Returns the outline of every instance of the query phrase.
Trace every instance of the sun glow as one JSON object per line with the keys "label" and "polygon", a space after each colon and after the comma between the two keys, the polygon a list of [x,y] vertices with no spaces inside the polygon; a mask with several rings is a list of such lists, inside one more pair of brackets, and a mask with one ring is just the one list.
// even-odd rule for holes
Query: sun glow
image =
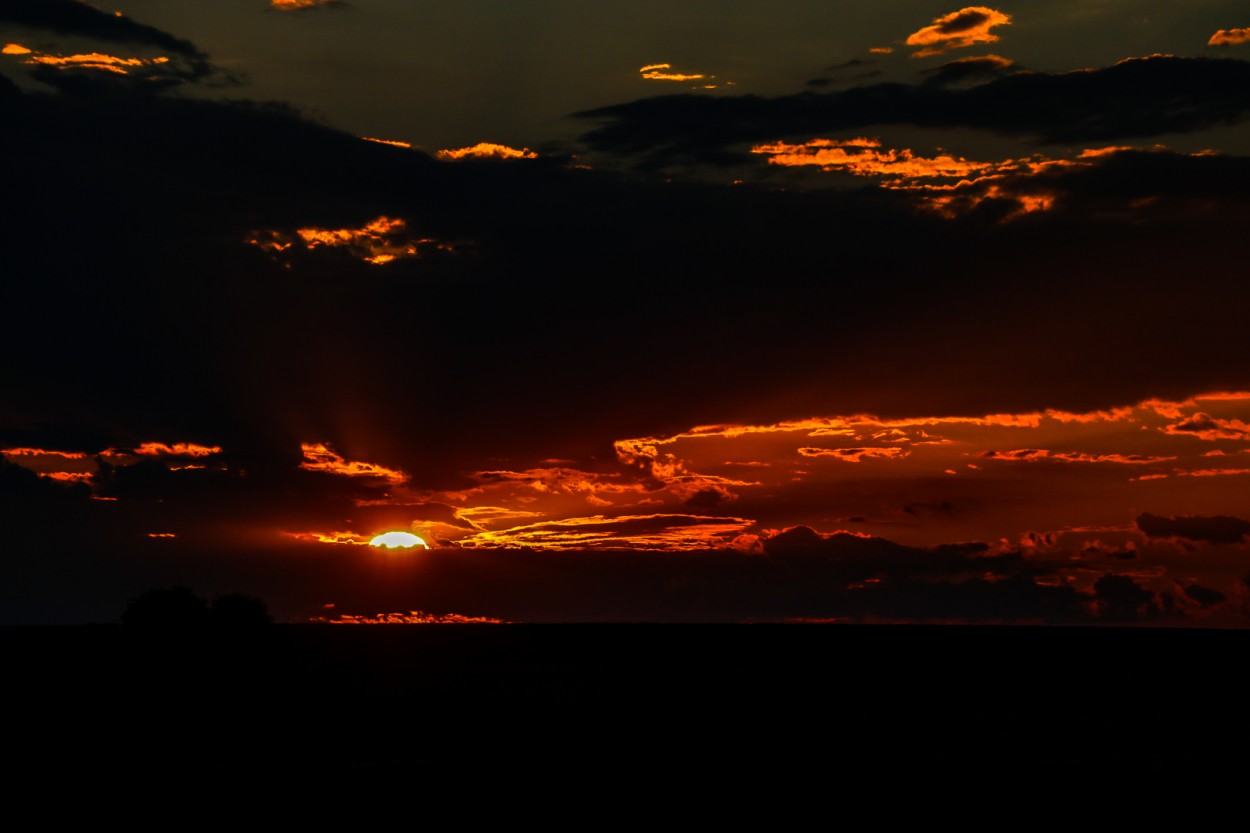
{"label": "sun glow", "polygon": [[392,531],[377,536],[370,541],[370,546],[391,549],[399,548],[408,549],[419,547],[429,549],[428,544],[421,538],[410,533],[399,531]]}

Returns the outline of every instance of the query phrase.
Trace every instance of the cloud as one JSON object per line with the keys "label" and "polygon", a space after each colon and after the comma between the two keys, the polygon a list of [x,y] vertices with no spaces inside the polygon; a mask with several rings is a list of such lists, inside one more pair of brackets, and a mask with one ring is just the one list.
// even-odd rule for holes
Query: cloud
{"label": "cloud", "polygon": [[581,140],[596,151],[643,158],[656,165],[682,158],[709,159],[738,144],[776,141],[778,137],[830,133],[876,125],[911,125],[925,127],[966,127],[1010,135],[1033,136],[1046,143],[1070,143],[1191,132],[1244,119],[1250,108],[1244,89],[1250,84],[1250,63],[1228,59],[1161,57],[1129,59],[1108,67],[1054,73],[1018,72],[969,88],[948,88],[929,83],[914,85],[883,83],[819,94],[809,93],[778,97],[669,95],[579,112],[576,117],[604,122],[581,136]]}
{"label": "cloud", "polygon": [[452,161],[464,159],[533,159],[537,157],[536,153],[526,148],[514,148],[496,143],[482,142],[475,145],[457,149],[446,149],[438,151],[438,158]]}
{"label": "cloud", "polygon": [[1103,617],[1115,620],[1132,620],[1143,616],[1150,617],[1157,611],[1154,594],[1142,587],[1129,576],[1114,574],[1109,574],[1099,578],[1094,585],[1095,595]]}
{"label": "cloud", "polygon": [[152,57],[123,57],[97,51],[85,53],[61,54],[32,50],[17,44],[7,44],[3,54],[21,57],[21,63],[32,68],[28,71],[31,77],[63,92],[81,95],[92,95],[111,92],[158,92],[186,83],[203,81],[217,72],[207,61],[189,61],[177,55],[172,59],[163,55]]}
{"label": "cloud", "polygon": [[671,65],[667,63],[645,65],[639,69],[642,78],[648,80],[673,81],[686,81],[702,79],[707,77],[703,74],[691,74],[672,71]]}
{"label": "cloud", "polygon": [[1197,413],[1187,418],[1166,426],[1162,429],[1169,434],[1189,436],[1208,441],[1229,439],[1238,440],[1250,440],[1250,423],[1242,420],[1214,418],[1207,413]]}
{"label": "cloud", "polygon": [[361,136],[361,140],[366,141],[406,149],[411,149],[412,147],[411,143],[396,140],[392,140]]}
{"label": "cloud", "polygon": [[1144,513],[1136,517],[1136,525],[1146,535],[1156,538],[1180,538],[1192,541],[1199,541],[1217,544],[1233,544],[1245,542],[1250,535],[1250,521],[1230,516],[1181,516],[1167,517]]}
{"label": "cloud", "polygon": [[222,450],[220,446],[207,446],[194,443],[181,442],[170,444],[155,442],[145,442],[133,449],[133,453],[143,456],[170,456],[200,458],[220,454]]}
{"label": "cloud", "polygon": [[1130,465],[1148,465],[1177,459],[1175,455],[1169,456],[1138,454],[1096,454],[1080,452],[1055,452],[1045,449],[1020,449],[1003,451],[993,450],[983,452],[980,456],[986,459],[1025,462],[1036,462],[1040,461],[1062,463],[1106,463]]}
{"label": "cloud", "polygon": [[70,38],[83,38],[161,54],[120,56],[102,48],[86,52],[55,52],[36,50],[19,43],[9,43],[3,54],[21,58],[31,77],[60,91],[78,95],[96,95],[114,92],[158,92],[188,83],[221,85],[237,83],[237,79],[213,65],[208,56],[190,41],[178,38],[156,28],[138,23],[119,13],[107,14],[77,0],[14,0],[0,8],[0,22],[25,27],[40,33],[51,33]]}
{"label": "cloud", "polygon": [[461,547],[534,547],[553,550],[624,549],[671,551],[687,551],[723,548],[748,528],[752,522],[743,518],[668,514],[649,515],[595,516],[566,518],[481,533],[458,541]]}
{"label": "cloud", "polygon": [[882,176],[901,179],[920,177],[964,177],[992,168],[992,163],[979,163],[946,155],[928,158],[917,156],[909,149],[881,149],[880,140],[867,138],[854,138],[845,140],[814,139],[802,144],[779,142],[754,146],[751,153],[766,155],[770,165],[791,166],[815,165],[825,171],[840,170],[859,176]]}
{"label": "cloud", "polygon": [[990,55],[964,58],[924,71],[929,83],[938,86],[950,86],[972,81],[992,80],[1003,76],[1014,70],[1015,64],[1002,56]]}
{"label": "cloud", "polygon": [[932,56],[956,49],[969,47],[982,43],[991,43],[999,40],[998,36],[989,31],[994,27],[1010,24],[1011,17],[999,11],[982,6],[972,6],[935,18],[932,23],[908,36],[905,44],[915,47],[925,47],[913,53],[914,58]]}
{"label": "cloud", "polygon": [[1231,29],[1219,29],[1209,38],[1208,45],[1213,46],[1229,46],[1250,43],[1250,28],[1235,28]]}
{"label": "cloud", "polygon": [[358,228],[329,228],[309,227],[296,229],[294,233],[272,230],[255,230],[250,233],[247,242],[279,259],[290,256],[299,250],[313,251],[319,248],[341,249],[367,263],[374,265],[385,265],[400,259],[420,257],[432,251],[455,252],[455,245],[430,238],[414,238],[407,234],[405,219],[380,216]]}
{"label": "cloud", "polygon": [[1184,595],[1198,603],[1201,608],[1207,608],[1223,602],[1227,600],[1227,596],[1220,592],[1194,583],[1183,588]]}
{"label": "cloud", "polygon": [[394,484],[404,483],[409,477],[403,472],[372,463],[349,461],[325,443],[301,443],[301,449],[305,458],[300,464],[301,469],[351,477],[376,478]]}
{"label": "cloud", "polygon": [[154,27],[138,23],[123,15],[105,13],[79,0],[8,0],[0,9],[0,20],[10,24],[49,31],[64,35],[81,36],[120,43],[154,47],[176,53],[189,58],[204,59],[204,54],[190,41],[178,38]]}
{"label": "cloud", "polygon": [[436,624],[440,625],[453,624],[502,624],[504,620],[486,616],[470,616],[462,614],[448,613],[439,614],[413,610],[414,611],[370,614],[360,614],[338,613],[309,617],[308,622],[341,625],[353,625]]}
{"label": "cloud", "polygon": [[270,0],[270,8],[277,11],[296,12],[310,11],[321,8],[344,7],[350,5],[344,0]]}
{"label": "cloud", "polygon": [[907,449],[900,447],[872,447],[832,448],[800,447],[797,452],[802,456],[811,458],[822,457],[832,457],[846,462],[859,463],[865,458],[888,459],[895,459],[905,457],[910,453]]}

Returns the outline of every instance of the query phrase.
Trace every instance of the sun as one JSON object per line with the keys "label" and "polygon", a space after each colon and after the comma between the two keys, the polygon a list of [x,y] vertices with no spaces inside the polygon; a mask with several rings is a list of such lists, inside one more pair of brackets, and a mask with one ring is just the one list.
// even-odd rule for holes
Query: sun
{"label": "sun", "polygon": [[399,531],[391,531],[377,536],[369,542],[372,547],[384,547],[388,549],[402,548],[407,550],[418,546],[429,550],[429,545],[421,538],[411,533]]}

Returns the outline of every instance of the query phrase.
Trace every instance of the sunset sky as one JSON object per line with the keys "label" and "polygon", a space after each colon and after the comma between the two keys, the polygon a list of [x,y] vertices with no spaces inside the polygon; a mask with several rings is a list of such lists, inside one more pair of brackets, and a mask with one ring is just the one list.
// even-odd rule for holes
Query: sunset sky
{"label": "sunset sky", "polygon": [[[262,596],[280,621],[905,621],[1250,626],[1250,12],[1241,1],[1092,0],[974,6],[928,2],[587,2],[226,0],[216,2],[0,0],[0,141],[6,160],[0,258],[5,313],[0,381],[0,624],[112,622],[139,591],[173,585]],[[429,546],[387,550],[368,542],[400,530]]]}

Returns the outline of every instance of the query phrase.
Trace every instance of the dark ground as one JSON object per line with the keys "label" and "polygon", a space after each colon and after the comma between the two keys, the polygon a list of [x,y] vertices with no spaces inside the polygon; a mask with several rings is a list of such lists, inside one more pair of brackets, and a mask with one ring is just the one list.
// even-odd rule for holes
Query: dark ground
{"label": "dark ground", "polygon": [[1239,682],[1250,633],[1229,631],[892,626],[280,625],[249,632],[170,634],[113,626],[0,629],[8,758],[32,777],[215,780],[238,783],[277,776],[327,784],[340,776],[375,784],[462,780],[679,785],[709,778],[726,789],[808,789],[891,783],[976,788],[1042,784],[1064,792],[1089,784],[1159,785],[1181,778],[1243,778],[1250,731],[1245,683]]}

